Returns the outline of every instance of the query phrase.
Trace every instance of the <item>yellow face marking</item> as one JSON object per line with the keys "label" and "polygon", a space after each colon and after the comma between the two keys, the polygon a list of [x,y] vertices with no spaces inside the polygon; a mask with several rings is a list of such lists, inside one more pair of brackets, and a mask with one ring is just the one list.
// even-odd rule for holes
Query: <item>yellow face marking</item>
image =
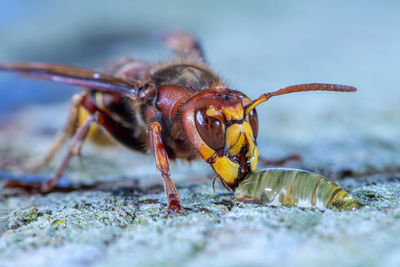
{"label": "yellow face marking", "polygon": [[229,106],[224,108],[222,111],[224,113],[225,117],[228,121],[236,120],[240,120],[243,119],[243,114],[244,114],[242,105],[243,104],[239,103],[234,106],[235,107]]}
{"label": "yellow face marking", "polygon": [[252,171],[256,170],[258,162],[258,149],[259,148],[255,147],[253,156],[251,157],[250,158],[249,163],[250,161],[250,165],[251,171]]}
{"label": "yellow face marking", "polygon": [[237,179],[239,167],[239,164],[233,162],[226,157],[217,157],[212,165],[213,168],[216,173],[218,173],[228,185],[232,185],[235,184],[236,179]]}
{"label": "yellow face marking", "polygon": [[220,120],[220,121],[224,121],[224,116],[227,121],[243,120],[243,109],[242,105],[239,103],[233,107],[231,106],[225,107],[221,110],[213,106],[207,109],[206,114],[207,116],[216,118]]}
{"label": "yellow face marking", "polygon": [[203,142],[198,144],[199,146],[199,151],[204,160],[206,161],[212,157],[215,153],[215,151],[206,144]]}
{"label": "yellow face marking", "polygon": [[246,156],[250,156],[253,154],[254,150],[256,147],[254,143],[254,137],[253,132],[251,126],[248,121],[243,121],[242,126],[243,127],[243,131],[246,135],[246,139],[247,139],[249,145],[248,150],[248,152]]}
{"label": "yellow face marking", "polygon": [[248,151],[246,156],[250,156],[254,154],[254,150],[255,146],[253,139],[254,138],[250,124],[246,121],[243,121],[242,124],[234,124],[226,129],[226,138],[225,145],[229,150],[229,154],[233,155],[237,155],[240,151],[242,147],[248,144]]}
{"label": "yellow face marking", "polygon": [[216,118],[217,119],[221,121],[224,121],[224,117],[223,113],[216,108],[215,107],[211,107],[207,109],[206,114],[207,116]]}
{"label": "yellow face marking", "polygon": [[234,124],[232,125],[226,129],[226,136],[225,145],[229,150],[230,155],[235,155],[239,153],[245,141],[245,136],[243,132],[243,128],[242,125],[238,124]]}

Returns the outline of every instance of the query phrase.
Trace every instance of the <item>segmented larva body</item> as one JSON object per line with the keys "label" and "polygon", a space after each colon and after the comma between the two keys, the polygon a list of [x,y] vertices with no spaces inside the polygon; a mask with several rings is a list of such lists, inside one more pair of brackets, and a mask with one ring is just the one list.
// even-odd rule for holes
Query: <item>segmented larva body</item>
{"label": "segmented larva body", "polygon": [[237,200],[248,202],[258,202],[276,206],[282,205],[290,207],[294,206],[306,208],[330,209],[349,210],[355,210],[363,205],[357,201],[347,192],[338,185],[324,177],[314,173],[301,170],[278,168],[273,169],[257,170],[253,172],[242,181],[234,193]]}

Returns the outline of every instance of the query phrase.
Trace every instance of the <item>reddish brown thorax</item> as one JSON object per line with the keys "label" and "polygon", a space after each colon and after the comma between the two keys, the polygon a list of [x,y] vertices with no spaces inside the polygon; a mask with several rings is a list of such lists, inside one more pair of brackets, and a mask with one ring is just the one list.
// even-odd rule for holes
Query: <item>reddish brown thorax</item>
{"label": "reddish brown thorax", "polygon": [[177,117],[179,109],[183,103],[184,103],[196,93],[181,87],[175,86],[162,86],[158,92],[157,106],[161,112],[164,119],[174,121]]}

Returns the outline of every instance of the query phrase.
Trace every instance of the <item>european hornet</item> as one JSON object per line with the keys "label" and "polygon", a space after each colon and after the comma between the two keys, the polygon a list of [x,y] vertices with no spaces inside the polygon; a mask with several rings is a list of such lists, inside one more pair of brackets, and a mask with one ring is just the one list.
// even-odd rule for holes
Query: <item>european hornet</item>
{"label": "european hornet", "polygon": [[228,88],[207,64],[198,42],[191,36],[182,32],[175,32],[165,37],[164,42],[178,55],[176,60],[153,64],[134,59],[125,59],[116,63],[103,73],[65,65],[37,63],[0,64],[0,70],[13,71],[26,77],[49,80],[84,87],[84,91],[74,96],[68,122],[48,153],[32,167],[37,170],[48,163],[68,138],[72,138],[67,154],[52,178],[43,183],[29,184],[20,181],[8,182],[8,186],[22,188],[38,193],[46,193],[51,191],[65,171],[72,156],[78,154],[86,137],[98,143],[105,142],[110,137],[131,149],[143,152],[150,152],[154,155],[156,167],[163,178],[169,213],[178,213],[182,211],[182,205],[175,187],[171,179],[169,161],[177,158],[191,160],[202,159],[208,163],[226,188],[234,190],[249,172],[256,170],[259,157],[257,148],[258,122],[255,107],[274,96],[303,91],[330,91],[351,92],[357,90],[353,87],[342,85],[315,83],[290,86],[279,90],[264,94],[252,101],[242,92]]}

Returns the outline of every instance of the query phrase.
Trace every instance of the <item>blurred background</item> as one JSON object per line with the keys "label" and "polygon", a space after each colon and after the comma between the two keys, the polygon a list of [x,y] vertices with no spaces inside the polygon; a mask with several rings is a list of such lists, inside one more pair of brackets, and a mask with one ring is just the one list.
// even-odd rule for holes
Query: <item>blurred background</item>
{"label": "blurred background", "polygon": [[[200,39],[211,66],[234,87],[244,91],[254,97],[267,90],[276,89],[286,85],[304,82],[334,82],[355,85],[361,89],[353,101],[365,101],[364,97],[370,95],[369,101],[389,95],[397,83],[399,63],[400,19],[398,15],[400,4],[396,1],[336,1],[328,3],[324,1],[253,1],[247,4],[241,1],[116,1],[112,2],[95,0],[61,2],[49,0],[34,2],[27,0],[3,1],[0,11],[0,60],[4,62],[25,61],[39,61],[70,64],[92,68],[100,67],[113,60],[124,55],[135,56],[155,61],[163,60],[173,55],[157,41],[158,37],[167,31],[175,29],[188,30]],[[2,73],[0,77],[1,111],[22,106],[28,103],[66,99],[70,88],[45,82],[35,82]]]}
{"label": "blurred background", "polygon": [[[348,147],[353,145],[355,155],[359,147],[360,159],[365,159],[371,139],[385,140],[385,146],[390,149],[397,145],[400,132],[398,125],[400,91],[398,87],[400,28],[399,1],[253,1],[249,2],[237,1],[115,1],[96,0],[76,1],[59,1],[45,0],[39,1],[20,0],[16,1],[2,1],[0,12],[0,62],[35,61],[70,64],[93,69],[98,68],[122,56],[134,56],[155,62],[173,57],[172,53],[158,41],[166,31],[180,29],[193,33],[200,40],[211,67],[225,79],[230,87],[240,90],[254,98],[265,92],[298,83],[321,82],[338,83],[356,86],[360,90],[354,94],[343,94],[322,92],[304,93],[276,98],[258,108],[263,139],[271,141],[265,149],[273,152],[275,142],[281,147],[288,144],[287,152],[297,149],[307,153],[307,144],[330,143],[335,148],[340,142]],[[58,101],[67,101],[77,89],[70,86],[21,78],[8,73],[0,73],[0,111],[2,119],[12,119],[12,112],[28,106]],[[378,153],[371,148],[370,153]],[[353,158],[345,158],[346,163]]]}
{"label": "blurred background", "polygon": [[[128,177],[142,189],[157,185],[160,191],[146,193],[117,190],[113,193],[93,190],[35,196],[0,199],[0,259],[0,265],[19,266],[93,266],[174,266],[178,265],[205,266],[238,265],[241,261],[250,266],[326,266],[334,264],[342,266],[399,266],[400,170],[400,89],[398,85],[400,58],[400,1],[359,0],[349,1],[298,0],[272,1],[196,1],[72,0],[64,1],[0,0],[0,62],[34,61],[69,64],[96,70],[123,56],[133,56],[156,62],[173,58],[173,54],[158,41],[168,31],[179,29],[192,33],[200,40],[211,67],[224,78],[230,87],[241,91],[254,98],[265,92],[300,83],[323,82],[353,85],[360,90],[355,93],[309,92],[275,97],[257,108],[260,124],[258,142],[260,154],[270,159],[276,159],[292,153],[303,153],[302,163],[291,163],[286,166],[314,171],[335,180],[354,195],[367,201],[371,206],[354,213],[265,207],[230,203],[217,193],[226,192],[217,182],[216,193],[212,191],[213,170],[204,162],[171,164],[171,173],[184,202],[190,208],[184,217],[164,218],[165,207],[160,176],[155,170],[153,157],[121,149],[107,151],[85,145],[83,161],[75,157],[65,176],[79,183],[113,180]],[[70,97],[81,89],[65,85],[22,78],[13,74],[0,72],[0,170],[11,159],[23,160],[43,155],[66,120]],[[57,167],[65,153],[61,153],[43,173],[50,173]],[[67,227],[58,224],[65,219]]]}

